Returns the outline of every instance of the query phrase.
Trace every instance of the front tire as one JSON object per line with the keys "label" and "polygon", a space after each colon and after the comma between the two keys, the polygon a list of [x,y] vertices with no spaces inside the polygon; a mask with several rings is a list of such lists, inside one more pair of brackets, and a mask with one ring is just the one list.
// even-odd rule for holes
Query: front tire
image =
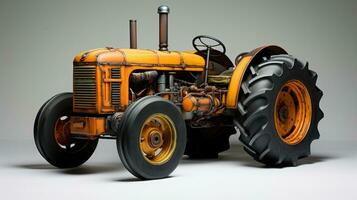
{"label": "front tire", "polygon": [[157,96],[147,96],[131,104],[126,110],[122,118],[118,128],[117,146],[119,155],[125,167],[135,176],[141,179],[157,179],[167,177],[174,171],[183,155],[186,143],[186,130],[185,123],[178,108],[172,103]]}
{"label": "front tire", "polygon": [[72,93],[62,93],[57,95],[56,95],[50,99],[42,106],[37,114],[34,125],[34,137],[36,146],[40,153],[50,164],[59,168],[70,168],[79,166],[88,160],[93,153],[98,143],[98,139],[94,140],[74,139],[70,137],[69,121],[72,113]]}
{"label": "front tire", "polygon": [[319,107],[319,103],[322,96],[322,92],[316,85],[317,77],[316,73],[308,69],[308,63],[305,64],[289,55],[276,55],[255,66],[251,66],[246,75],[243,81],[238,104],[239,115],[237,119],[241,134],[239,139],[245,145],[244,149],[256,160],[269,166],[292,165],[296,165],[298,159],[310,155],[310,148],[312,141],[319,138],[318,125],[319,121],[323,118],[323,113]]}

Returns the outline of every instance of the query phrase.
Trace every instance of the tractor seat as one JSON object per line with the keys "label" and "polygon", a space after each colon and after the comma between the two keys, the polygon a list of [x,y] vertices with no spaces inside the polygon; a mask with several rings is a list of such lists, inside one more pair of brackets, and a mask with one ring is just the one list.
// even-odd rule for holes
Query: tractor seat
{"label": "tractor seat", "polygon": [[229,69],[224,71],[218,75],[208,75],[208,83],[212,84],[221,85],[228,85],[230,81],[231,77],[233,73],[233,68],[231,68]]}

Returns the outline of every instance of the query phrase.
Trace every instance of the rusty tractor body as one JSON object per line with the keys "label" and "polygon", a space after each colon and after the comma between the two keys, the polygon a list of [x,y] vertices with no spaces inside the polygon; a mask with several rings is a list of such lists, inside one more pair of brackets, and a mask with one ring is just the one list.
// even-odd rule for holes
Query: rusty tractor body
{"label": "rusty tractor body", "polygon": [[296,165],[297,159],[310,155],[310,143],[319,137],[317,125],[323,114],[319,107],[319,102],[323,92],[316,86],[317,74],[308,68],[308,64],[296,59],[279,46],[271,45],[259,47],[249,52],[239,54],[233,64],[225,54],[226,48],[221,41],[209,36],[200,35],[193,39],[194,51],[172,51],[168,49],[168,19],[169,7],[161,6],[158,11],[160,22],[159,50],[137,49],[136,20],[130,20],[130,49],[109,47],[80,52],[75,57],[73,63],[73,93],[63,93],[55,96],[45,103],[39,111],[35,121],[34,134],[37,147],[41,154],[49,163],[60,168],[75,167],[84,163],[93,154],[99,138],[116,140],[120,157],[125,167],[134,175],[143,179],[154,179],[166,177],[176,168],[181,157],[185,154],[192,158],[206,158],[217,157],[219,153],[228,149],[230,135],[240,132],[240,139],[246,151],[255,159],[267,165],[274,166]]}

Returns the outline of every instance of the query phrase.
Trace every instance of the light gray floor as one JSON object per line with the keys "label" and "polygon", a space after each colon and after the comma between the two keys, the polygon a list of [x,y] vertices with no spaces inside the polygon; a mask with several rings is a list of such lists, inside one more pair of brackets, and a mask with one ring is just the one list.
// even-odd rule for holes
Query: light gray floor
{"label": "light gray floor", "polygon": [[[357,146],[354,142],[328,141],[320,140],[313,145],[312,156],[300,161],[300,166],[279,169],[273,168],[266,168],[252,160],[242,149],[241,145],[235,144],[217,160],[203,160],[195,161],[184,158],[170,178],[151,181],[140,181],[132,176],[121,164],[117,155],[114,141],[101,141],[93,157],[83,166],[79,168],[65,170],[57,169],[47,164],[37,151],[32,141],[28,140],[0,140],[0,183],[1,199],[5,200],[10,199],[78,199],[85,200],[89,199],[118,200],[134,199],[138,200],[143,199],[197,199],[243,199],[310,199],[357,199],[356,185],[357,179]],[[236,134],[232,140],[236,139]]]}

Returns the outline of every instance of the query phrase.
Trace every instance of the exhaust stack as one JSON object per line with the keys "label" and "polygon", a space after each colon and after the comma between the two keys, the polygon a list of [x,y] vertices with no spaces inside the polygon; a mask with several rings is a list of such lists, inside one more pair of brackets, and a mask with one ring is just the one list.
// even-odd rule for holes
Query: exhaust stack
{"label": "exhaust stack", "polygon": [[159,20],[159,50],[162,51],[167,51],[168,49],[168,21],[169,7],[165,5],[163,5],[158,8]]}
{"label": "exhaust stack", "polygon": [[136,20],[131,19],[129,22],[130,34],[130,48],[133,49],[137,49],[137,25]]}

